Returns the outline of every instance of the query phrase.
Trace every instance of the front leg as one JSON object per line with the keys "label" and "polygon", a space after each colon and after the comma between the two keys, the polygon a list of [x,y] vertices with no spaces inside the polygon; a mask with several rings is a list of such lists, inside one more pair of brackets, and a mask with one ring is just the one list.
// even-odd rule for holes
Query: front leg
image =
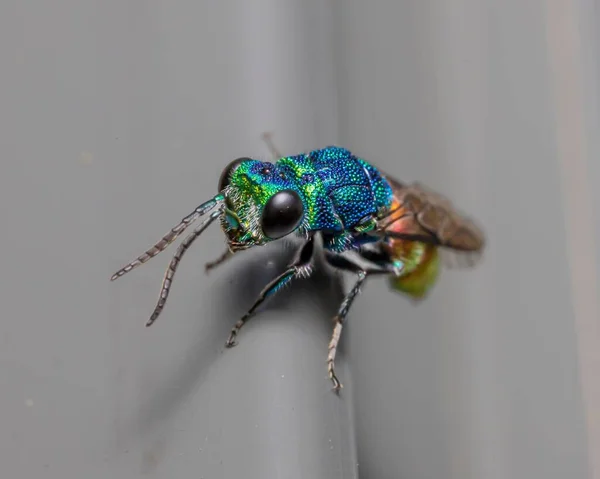
{"label": "front leg", "polygon": [[228,247],[219,257],[212,261],[205,264],[205,273],[208,274],[210,270],[211,270],[222,264],[231,258],[231,257],[236,253],[232,252]]}
{"label": "front leg", "polygon": [[234,326],[226,343],[226,347],[230,348],[237,344],[235,340],[240,330],[261,304],[280,290],[297,275],[306,272],[312,260],[314,248],[314,237],[311,235],[305,243],[298,249],[295,259],[286,270],[274,279],[263,289],[255,302],[248,311]]}

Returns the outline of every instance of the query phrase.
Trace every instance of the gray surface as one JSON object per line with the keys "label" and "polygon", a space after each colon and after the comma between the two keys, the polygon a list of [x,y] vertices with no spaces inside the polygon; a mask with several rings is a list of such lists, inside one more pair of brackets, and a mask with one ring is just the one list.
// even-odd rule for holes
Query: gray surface
{"label": "gray surface", "polygon": [[577,346],[565,238],[565,214],[556,147],[555,112],[543,2],[481,2],[465,0],[447,3],[409,2],[392,7],[386,2],[354,1],[337,3],[337,45],[341,54],[339,68],[346,81],[340,84],[340,142],[407,180],[420,180],[450,196],[463,209],[482,221],[490,240],[482,267],[470,272],[447,271],[427,303],[415,307],[370,283],[354,311],[348,329],[354,383],[360,472],[368,471],[367,477],[524,479],[589,477],[578,368]]}
{"label": "gray surface", "polygon": [[[157,239],[198,203],[214,194],[221,169],[237,155],[268,155],[259,133],[276,127],[278,144],[291,151],[335,138],[335,114],[326,85],[332,85],[324,68],[316,77],[295,72],[295,62],[308,63],[307,48],[319,45],[319,21],[328,21],[316,8],[304,20],[287,8],[265,17],[272,4],[256,10],[232,1],[211,9],[193,2],[94,2],[66,1],[51,5],[44,2],[3,2],[0,8],[3,66],[1,127],[3,168],[1,195],[4,223],[3,252],[1,376],[2,400],[0,447],[1,476],[12,479],[51,478],[202,477],[206,478],[353,477],[356,468],[349,400],[333,396],[325,373],[330,321],[340,297],[333,285],[320,283],[321,299],[311,300],[312,295],[295,288],[243,330],[238,348],[223,352],[229,330],[268,280],[278,272],[276,266],[265,266],[275,248],[243,256],[205,278],[203,264],[221,253],[224,244],[217,228],[207,232],[184,259],[163,317],[149,330],[143,325],[152,309],[171,250],[118,282],[108,283],[111,273]],[[322,55],[309,59],[316,67],[327,63],[327,49],[321,49]],[[267,79],[282,68],[285,73],[276,86]],[[312,34],[295,32],[310,22]],[[351,392],[350,378],[341,364],[341,371]],[[287,43],[274,43],[286,33]],[[298,27],[285,25],[293,18]]]}
{"label": "gray surface", "polygon": [[[564,236],[564,213],[559,182],[541,3],[456,1],[445,7],[428,2],[334,1],[335,17],[328,2],[239,2],[8,1],[0,6],[1,89],[0,93],[2,244],[0,383],[0,463],[3,478],[203,477],[208,478],[344,477],[389,478],[581,479],[587,476],[587,459]],[[439,189],[484,223],[491,245],[482,267],[470,272],[446,272],[429,301],[417,307],[387,291],[383,281],[370,282],[354,307],[339,368],[345,387],[341,399],[331,394],[324,363],[331,317],[341,294],[337,285],[322,278],[294,286],[243,330],[236,349],[222,350],[229,328],[283,261],[271,247],[239,258],[205,278],[202,265],[222,251],[222,240],[216,227],[198,240],[181,265],[167,309],[151,330],[142,327],[153,306],[171,250],[112,285],[107,278],[214,191],[223,165],[239,155],[268,155],[258,136],[272,128],[279,148],[290,153],[338,142],[406,180],[417,179]]]}

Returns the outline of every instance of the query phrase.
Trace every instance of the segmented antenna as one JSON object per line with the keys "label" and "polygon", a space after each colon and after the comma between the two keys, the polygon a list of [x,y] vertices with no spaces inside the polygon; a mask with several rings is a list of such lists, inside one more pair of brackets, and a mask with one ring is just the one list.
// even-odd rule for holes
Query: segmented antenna
{"label": "segmented antenna", "polygon": [[136,259],[118,271],[111,277],[111,281],[113,281],[146,262],[163,251],[182,233],[195,221],[216,206],[223,199],[222,195],[217,195],[212,199],[200,205],[191,213],[182,219],[180,223],[169,231],[162,239]]}
{"label": "segmented antenna", "polygon": [[165,273],[158,301],[156,306],[150,318],[146,324],[147,327],[151,326],[159,316],[164,308],[168,297],[174,276],[183,255],[201,233],[221,214],[221,210],[219,210],[214,212],[205,220],[190,234],[182,241],[172,259]]}

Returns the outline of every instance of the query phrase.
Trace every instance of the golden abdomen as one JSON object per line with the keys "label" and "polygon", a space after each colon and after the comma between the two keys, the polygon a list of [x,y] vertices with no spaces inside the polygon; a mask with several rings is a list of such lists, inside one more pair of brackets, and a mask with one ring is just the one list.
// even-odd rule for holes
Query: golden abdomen
{"label": "golden abdomen", "polygon": [[403,264],[403,269],[400,276],[390,276],[389,281],[390,287],[396,291],[410,296],[416,299],[422,299],[435,283],[439,274],[440,262],[438,250],[437,246],[425,243],[415,241],[399,240],[391,240],[386,244],[385,248],[392,261]]}

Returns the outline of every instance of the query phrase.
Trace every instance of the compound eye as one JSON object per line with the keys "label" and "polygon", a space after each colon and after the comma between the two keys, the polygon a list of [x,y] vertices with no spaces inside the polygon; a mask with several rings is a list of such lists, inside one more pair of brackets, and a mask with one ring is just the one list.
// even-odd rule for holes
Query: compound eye
{"label": "compound eye", "polygon": [[264,234],[271,239],[276,239],[285,236],[295,230],[302,220],[304,211],[302,201],[298,193],[292,190],[283,190],[272,196],[267,202],[263,210],[261,220],[261,226]]}
{"label": "compound eye", "polygon": [[227,165],[221,174],[218,185],[218,191],[221,192],[229,185],[231,175],[239,165],[245,161],[250,161],[251,159],[246,157],[242,157],[234,160]]}

